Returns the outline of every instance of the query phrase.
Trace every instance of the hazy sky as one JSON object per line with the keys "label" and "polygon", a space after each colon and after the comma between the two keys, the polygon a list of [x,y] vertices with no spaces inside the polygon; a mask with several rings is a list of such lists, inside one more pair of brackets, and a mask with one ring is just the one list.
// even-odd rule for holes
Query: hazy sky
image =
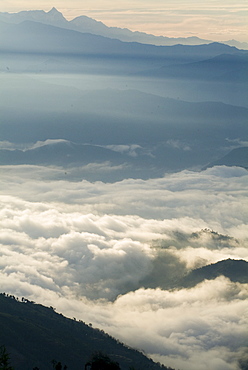
{"label": "hazy sky", "polygon": [[50,0],[2,0],[0,6],[0,12],[17,12],[23,10],[27,10],[42,9],[48,12],[53,6],[63,13],[68,20],[80,15],[86,15],[103,22],[109,26],[117,26],[159,35],[172,37],[191,36],[196,36],[217,41],[232,39],[243,41],[248,41],[248,3],[244,0],[209,0],[208,2],[200,0],[152,0],[137,0],[133,1],[127,0],[122,0],[118,2],[111,0],[55,0],[51,2]]}

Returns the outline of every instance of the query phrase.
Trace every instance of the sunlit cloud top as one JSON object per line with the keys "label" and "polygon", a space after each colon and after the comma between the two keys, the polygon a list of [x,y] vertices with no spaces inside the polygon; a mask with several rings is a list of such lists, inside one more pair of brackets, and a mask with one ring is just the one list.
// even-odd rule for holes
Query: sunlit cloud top
{"label": "sunlit cloud top", "polygon": [[37,0],[35,1],[27,0],[20,2],[16,0],[8,0],[0,3],[0,12],[16,12],[24,10],[31,10],[42,9],[48,12],[54,5],[69,20],[81,15],[86,15],[102,22],[109,26],[114,26],[124,28],[128,28],[134,31],[140,31],[170,37],[184,37],[197,36],[208,40],[221,41],[232,39],[243,41],[248,41],[248,6],[247,2],[243,0],[237,1],[231,0],[209,1],[207,2],[190,0],[190,1],[183,0],[169,1],[156,0],[152,1],[142,1],[138,0],[134,1],[127,0],[116,3],[111,0],[96,0],[92,1],[86,0],[84,2],[77,0],[70,1],[66,0],[54,0],[53,2],[46,0]]}

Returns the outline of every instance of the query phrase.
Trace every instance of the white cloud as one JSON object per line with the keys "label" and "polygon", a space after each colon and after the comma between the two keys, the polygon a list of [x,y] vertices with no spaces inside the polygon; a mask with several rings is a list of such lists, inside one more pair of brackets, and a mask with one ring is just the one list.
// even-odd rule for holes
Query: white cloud
{"label": "white cloud", "polygon": [[67,140],[59,139],[48,139],[44,141],[38,141],[28,149],[34,149],[39,148],[43,146],[55,144],[60,143],[71,143]]}
{"label": "white cloud", "polygon": [[185,151],[187,151],[191,150],[190,146],[187,145],[181,141],[177,140],[170,139],[172,140],[169,140],[165,143],[170,147],[171,147],[175,149],[181,149]]}
{"label": "white cloud", "polygon": [[90,322],[131,345],[145,351],[166,364],[180,369],[208,369],[211,362],[211,369],[236,369],[237,362],[242,355],[243,347],[246,340],[248,287],[244,284],[234,283],[222,277],[212,281],[206,281],[191,289],[168,290],[172,279],[178,278],[190,269],[228,258],[248,260],[247,245],[248,236],[247,219],[247,171],[240,168],[217,167],[200,173],[187,171],[167,175],[163,178],[146,180],[129,179],[116,183],[109,183],[81,181],[69,181],[72,169],[65,175],[62,169],[31,166],[2,166],[1,170],[0,221],[0,290],[36,301],[57,308],[58,312]]}
{"label": "white cloud", "polygon": [[241,138],[236,139],[232,139],[234,140],[228,138],[225,140],[229,143],[233,143],[233,148],[241,147],[246,146],[244,147],[248,146],[248,142],[240,139]]}
{"label": "white cloud", "polygon": [[125,153],[131,156],[132,157],[136,157],[137,155],[136,151],[137,149],[141,149],[141,147],[142,146],[133,144],[134,145],[107,145],[106,148],[110,149],[117,152],[124,153]]}

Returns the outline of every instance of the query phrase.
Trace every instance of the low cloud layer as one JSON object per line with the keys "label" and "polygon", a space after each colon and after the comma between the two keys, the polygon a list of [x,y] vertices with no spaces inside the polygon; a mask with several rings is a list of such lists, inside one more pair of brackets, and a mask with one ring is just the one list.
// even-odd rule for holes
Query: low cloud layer
{"label": "low cloud layer", "polygon": [[133,347],[143,350],[157,360],[173,367],[183,369],[237,369],[238,361],[244,356],[248,319],[246,312],[248,293],[247,284],[234,283],[223,277],[204,282],[190,289],[170,290],[173,281],[193,269],[228,258],[248,260],[247,243],[248,236],[247,217],[247,187],[248,175],[246,170],[239,168],[216,167],[199,173],[187,171],[167,175],[163,178],[146,180],[125,180],[118,183],[109,183],[81,181],[70,181],[73,170],[66,172],[60,168],[46,168],[35,166],[1,166],[0,255],[0,290],[44,304],[55,306],[58,312],[90,322],[95,326],[105,330]]}

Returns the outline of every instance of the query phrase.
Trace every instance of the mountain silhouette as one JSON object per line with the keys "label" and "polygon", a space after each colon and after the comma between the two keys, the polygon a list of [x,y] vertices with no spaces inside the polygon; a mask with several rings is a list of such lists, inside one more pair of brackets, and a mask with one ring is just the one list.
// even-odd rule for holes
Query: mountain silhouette
{"label": "mountain silhouette", "polygon": [[94,352],[101,352],[109,356],[111,360],[119,363],[121,370],[128,370],[132,368],[139,370],[148,369],[153,370],[168,369],[155,363],[140,352],[124,345],[101,330],[92,328],[81,321],[78,321],[67,318],[60,314],[56,313],[53,307],[49,308],[29,301],[24,298],[20,301],[11,296],[2,293],[0,296],[0,344],[5,345],[11,359],[11,363],[15,370],[31,369],[37,367],[43,370],[48,370],[52,368],[51,361],[55,360],[67,365],[68,370],[82,370]]}
{"label": "mountain silhouette", "polygon": [[227,166],[236,166],[243,167],[247,169],[248,169],[248,147],[239,147],[241,148],[236,148],[232,150],[227,154],[221,158],[207,165],[204,169],[211,167],[224,165]]}
{"label": "mountain silhouette", "polygon": [[243,260],[226,259],[228,260],[223,260],[213,264],[207,265],[192,271],[177,283],[177,285],[185,287],[192,287],[196,285],[204,280],[211,280],[216,278],[220,276],[224,276],[228,278],[233,282],[248,283],[248,261]]}
{"label": "mountain silhouette", "polygon": [[[69,21],[67,21],[63,14],[53,7],[50,11],[46,12],[42,10],[24,11],[17,13],[0,13],[0,20],[12,23],[19,23],[28,20],[44,23],[85,33],[89,33],[101,36],[118,39],[127,42],[137,42],[161,46],[162,45],[166,46],[179,44],[183,45],[198,45],[211,43],[213,41],[199,38],[195,36],[187,37],[172,38],[164,36],[156,36],[142,32],[136,31],[134,32],[126,28],[112,27],[107,27],[104,23],[95,20],[85,15],[81,15]],[[248,44],[244,42],[239,42],[235,40],[222,41],[224,43],[231,46],[235,46],[242,49],[248,49]]]}
{"label": "mountain silhouette", "polygon": [[160,46],[151,45],[134,42],[126,42],[102,36],[78,32],[74,30],[63,28],[56,25],[45,24],[31,20],[26,20],[20,23],[6,23],[6,21],[0,19],[0,46],[3,51],[41,52],[60,53],[76,53],[77,55],[90,53],[108,55],[108,54],[121,56],[125,55],[142,56],[167,57],[176,56],[185,61],[195,61],[213,57],[225,53],[230,54],[243,53],[236,48],[219,43],[212,43],[205,45],[192,46],[188,45]]}

